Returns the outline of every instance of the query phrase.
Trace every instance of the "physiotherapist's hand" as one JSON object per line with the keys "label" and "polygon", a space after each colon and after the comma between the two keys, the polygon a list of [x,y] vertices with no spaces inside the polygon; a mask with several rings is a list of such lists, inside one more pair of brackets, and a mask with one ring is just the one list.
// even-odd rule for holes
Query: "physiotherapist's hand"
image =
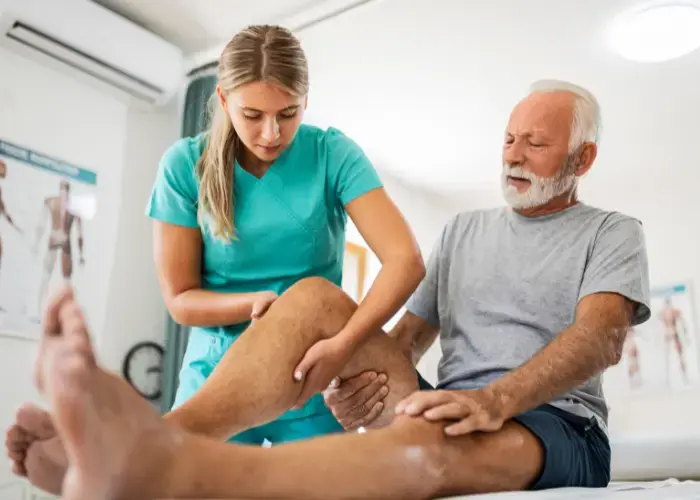
{"label": "physiotherapist's hand", "polygon": [[386,384],[388,380],[387,375],[367,371],[345,380],[337,377],[333,379],[330,386],[324,392],[324,400],[338,422],[347,430],[352,430],[370,425],[381,413],[384,407],[383,401],[389,393],[389,388]]}
{"label": "physiotherapist's hand", "polygon": [[295,408],[301,408],[315,394],[324,391],[330,384],[333,378],[338,376],[352,355],[352,347],[339,336],[318,341],[308,349],[303,358],[294,370],[294,379],[298,382],[303,382],[303,387]]}
{"label": "physiotherapist's hand", "polygon": [[251,312],[251,320],[255,321],[263,316],[267,311],[272,304],[278,297],[276,293],[271,291],[266,291],[262,292],[258,292],[254,300]]}
{"label": "physiotherapist's hand", "polygon": [[502,399],[497,393],[485,388],[477,390],[455,391],[420,391],[413,394],[398,404],[395,413],[413,416],[422,416],[428,420],[435,421],[446,420],[451,422],[445,428],[445,434],[452,436],[462,435],[477,431],[498,431],[509,417]]}

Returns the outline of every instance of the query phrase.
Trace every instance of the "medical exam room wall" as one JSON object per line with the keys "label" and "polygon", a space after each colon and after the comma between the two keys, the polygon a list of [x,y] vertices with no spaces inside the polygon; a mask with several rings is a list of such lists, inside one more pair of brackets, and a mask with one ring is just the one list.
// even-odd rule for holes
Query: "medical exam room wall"
{"label": "medical exam room wall", "polygon": [[[86,311],[101,361],[109,368],[118,370],[128,348],[140,339],[162,342],[164,310],[153,271],[150,228],[143,211],[159,158],[168,143],[178,137],[179,123],[175,107],[153,114],[129,110],[126,104],[112,96],[8,51],[0,48],[0,138],[97,172],[97,215],[85,228],[85,259],[93,262],[91,275],[82,277],[79,298]],[[2,384],[5,391],[0,403],[0,427],[6,428],[16,408],[22,401],[38,399],[32,386],[31,367],[36,348],[36,341],[8,335],[18,332],[0,331],[0,378],[11,383]],[[5,221],[0,221],[0,234],[6,235],[12,231]],[[28,227],[28,237],[33,237],[34,227]],[[0,282],[0,286],[7,287],[13,284]],[[3,268],[12,262],[3,261]],[[0,472],[0,484],[5,476]]]}

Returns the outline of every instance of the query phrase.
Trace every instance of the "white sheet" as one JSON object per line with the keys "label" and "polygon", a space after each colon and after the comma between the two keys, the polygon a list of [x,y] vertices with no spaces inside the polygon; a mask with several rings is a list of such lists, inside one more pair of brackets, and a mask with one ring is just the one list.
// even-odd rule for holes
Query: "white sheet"
{"label": "white sheet", "polygon": [[579,488],[562,488],[543,491],[521,492],[513,492],[455,497],[451,500],[465,499],[472,500],[551,500],[558,499],[569,500],[588,499],[611,500],[677,500],[700,499],[700,482],[690,481],[679,481],[674,478],[663,481],[624,483],[612,483],[607,489]]}
{"label": "white sheet", "polygon": [[700,436],[683,436],[679,437],[665,436],[650,436],[616,437],[612,436],[611,440],[612,454],[612,464],[611,469],[613,481],[641,481],[662,480],[668,478],[693,479],[697,480],[700,476]]}

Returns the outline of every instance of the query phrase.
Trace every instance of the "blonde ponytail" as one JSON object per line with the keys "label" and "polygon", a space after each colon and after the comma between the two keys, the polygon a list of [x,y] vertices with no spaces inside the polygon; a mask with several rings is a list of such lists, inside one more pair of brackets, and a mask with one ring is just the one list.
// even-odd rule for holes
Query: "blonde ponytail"
{"label": "blonde ponytail", "polygon": [[210,103],[212,110],[211,128],[205,138],[205,144],[202,155],[196,167],[196,172],[199,179],[199,195],[198,218],[200,226],[205,228],[217,239],[227,241],[236,240],[233,208],[234,204],[234,197],[233,193],[235,161],[237,153],[238,139],[229,117],[216,100],[215,93]]}

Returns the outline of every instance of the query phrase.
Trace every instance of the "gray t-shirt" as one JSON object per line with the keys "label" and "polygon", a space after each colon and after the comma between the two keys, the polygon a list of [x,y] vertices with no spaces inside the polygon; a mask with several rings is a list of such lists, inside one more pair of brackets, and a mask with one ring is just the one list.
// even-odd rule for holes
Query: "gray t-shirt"
{"label": "gray t-shirt", "polygon": [[[574,321],[577,304],[584,296],[600,292],[616,292],[637,303],[634,325],[650,318],[648,266],[643,230],[639,221],[616,212],[608,212],[579,203],[563,211],[530,219],[508,208],[460,213],[447,224],[429,259],[427,275],[407,305],[407,310],[439,328],[442,354],[438,370],[439,388],[454,390],[480,388],[527,361]],[[597,375],[575,389],[551,402],[556,407],[586,417],[594,416],[606,430],[608,413],[602,389],[601,375]]]}

